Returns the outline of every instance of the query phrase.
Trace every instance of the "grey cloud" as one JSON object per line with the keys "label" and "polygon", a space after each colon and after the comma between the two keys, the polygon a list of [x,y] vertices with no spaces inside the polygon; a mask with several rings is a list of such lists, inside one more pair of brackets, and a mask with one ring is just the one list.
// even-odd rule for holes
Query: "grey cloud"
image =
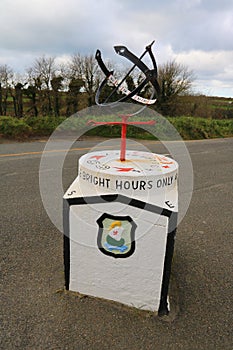
{"label": "grey cloud", "polygon": [[[101,49],[105,58],[115,59],[116,57],[112,47],[117,44],[124,44],[136,53],[141,51],[151,40],[156,39],[156,47],[170,47],[170,55],[173,59],[180,54],[192,52],[213,52],[213,54],[219,50],[226,52],[233,50],[233,2],[228,0],[165,0],[161,1],[149,0],[91,0],[42,0],[38,1],[24,0],[0,0],[0,64],[7,63],[20,70],[33,61],[33,57],[43,54],[57,56],[70,55],[76,52],[83,54],[94,53],[97,48]],[[211,59],[207,57],[211,70],[204,64],[198,72],[201,76],[210,78],[221,74],[224,69],[224,63],[220,61],[219,66],[212,69]],[[203,57],[200,53],[197,57],[200,61],[200,67]],[[169,55],[163,57],[162,62],[170,59]],[[185,64],[189,64],[190,56],[187,55]],[[228,59],[226,69],[231,64]],[[165,56],[169,52],[162,50]]]}

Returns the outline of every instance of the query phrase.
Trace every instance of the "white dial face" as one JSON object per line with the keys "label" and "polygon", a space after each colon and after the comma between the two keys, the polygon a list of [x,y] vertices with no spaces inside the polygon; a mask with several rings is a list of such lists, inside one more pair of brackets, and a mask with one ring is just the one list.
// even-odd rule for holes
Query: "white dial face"
{"label": "white dial face", "polygon": [[178,164],[172,159],[165,156],[147,152],[129,151],[126,152],[126,161],[120,161],[120,155],[119,151],[102,151],[100,152],[95,152],[87,154],[80,159],[80,164],[86,168],[92,170],[96,169],[96,171],[111,174],[118,175],[133,175],[134,177],[151,175],[152,173],[156,174],[165,174],[175,170],[178,168]]}

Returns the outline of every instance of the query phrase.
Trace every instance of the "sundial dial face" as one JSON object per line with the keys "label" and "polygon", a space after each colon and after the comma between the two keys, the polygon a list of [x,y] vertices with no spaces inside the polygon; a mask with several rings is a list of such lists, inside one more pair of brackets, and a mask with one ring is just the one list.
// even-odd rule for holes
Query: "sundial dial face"
{"label": "sundial dial face", "polygon": [[172,159],[165,156],[154,154],[154,153],[138,151],[126,151],[127,160],[122,164],[119,158],[119,151],[113,150],[115,151],[100,151],[89,153],[82,157],[80,164],[86,168],[93,171],[94,170],[99,173],[107,173],[113,175],[126,174],[130,174],[135,176],[133,177],[146,176],[151,175],[151,172],[161,174],[165,174],[177,169],[177,163]]}
{"label": "sundial dial face", "polygon": [[91,193],[93,191],[96,193],[116,193],[134,196],[147,197],[147,201],[151,197],[160,195],[160,200],[164,201],[166,191],[176,190],[178,175],[178,163],[173,159],[166,156],[148,152],[129,150],[126,151],[126,159],[123,163],[120,159],[120,151],[116,150],[103,150],[84,154],[79,160],[79,176],[80,188],[84,189]]}

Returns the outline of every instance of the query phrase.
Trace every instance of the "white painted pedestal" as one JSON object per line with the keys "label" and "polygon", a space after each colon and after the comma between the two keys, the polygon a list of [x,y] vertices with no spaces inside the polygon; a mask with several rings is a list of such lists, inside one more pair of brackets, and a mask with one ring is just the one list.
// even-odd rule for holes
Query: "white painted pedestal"
{"label": "white painted pedestal", "polygon": [[66,289],[93,296],[115,301],[141,309],[167,314],[169,310],[167,298],[177,219],[178,205],[177,179],[178,165],[174,160],[164,156],[146,152],[126,151],[126,161],[121,163],[119,151],[100,151],[86,154],[79,159],[79,174],[64,196],[64,253]]}

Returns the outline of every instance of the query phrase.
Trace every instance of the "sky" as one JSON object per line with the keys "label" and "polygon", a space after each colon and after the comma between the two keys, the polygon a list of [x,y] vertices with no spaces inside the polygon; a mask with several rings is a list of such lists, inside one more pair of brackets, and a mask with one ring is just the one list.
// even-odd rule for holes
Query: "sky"
{"label": "sky", "polygon": [[118,45],[124,45],[138,56],[143,52],[145,47],[154,40],[153,51],[156,57],[158,66],[173,60],[186,66],[193,71],[195,78],[193,85],[194,92],[212,96],[233,97],[233,0],[97,0],[0,0],[0,65],[5,64],[13,68],[15,72],[21,73],[31,66],[35,59],[44,55],[57,58],[57,62],[64,62],[75,53],[85,55],[94,54],[97,48],[101,50],[103,58],[118,62],[125,59],[117,56],[112,47]]}

